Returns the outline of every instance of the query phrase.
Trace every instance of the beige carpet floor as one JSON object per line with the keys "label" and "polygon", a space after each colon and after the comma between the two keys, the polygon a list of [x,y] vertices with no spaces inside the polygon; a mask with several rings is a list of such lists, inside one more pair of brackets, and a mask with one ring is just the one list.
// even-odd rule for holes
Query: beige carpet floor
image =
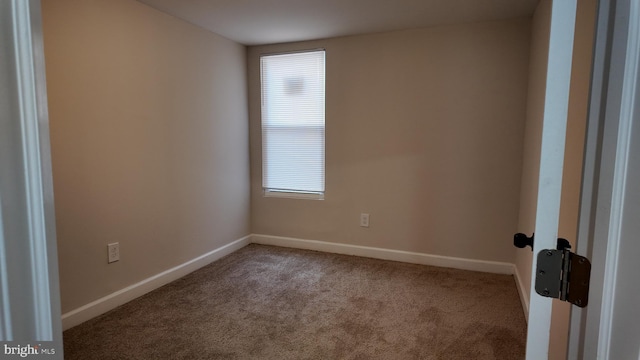
{"label": "beige carpet floor", "polygon": [[96,318],[64,332],[65,359],[417,359],[525,359],[526,324],[513,276],[465,271],[252,244],[191,274]]}

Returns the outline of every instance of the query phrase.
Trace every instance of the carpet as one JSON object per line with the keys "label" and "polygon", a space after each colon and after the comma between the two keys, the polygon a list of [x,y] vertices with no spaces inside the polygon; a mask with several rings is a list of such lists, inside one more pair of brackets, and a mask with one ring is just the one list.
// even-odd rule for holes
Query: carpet
{"label": "carpet", "polygon": [[510,276],[442,268],[310,251],[252,244],[201,269],[102,315],[68,330],[63,333],[65,359],[369,359],[525,359],[526,325],[514,278]]}

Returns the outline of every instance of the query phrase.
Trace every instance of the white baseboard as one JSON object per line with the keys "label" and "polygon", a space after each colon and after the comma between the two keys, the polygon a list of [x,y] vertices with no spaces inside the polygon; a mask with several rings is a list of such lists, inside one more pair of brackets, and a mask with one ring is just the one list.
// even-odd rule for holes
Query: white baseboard
{"label": "white baseboard", "polygon": [[522,277],[519,272],[517,267],[514,265],[515,272],[514,274],[517,288],[519,293],[526,321],[528,322],[529,308],[529,294],[526,292],[525,287],[522,281]]}
{"label": "white baseboard", "polygon": [[396,250],[328,242],[258,234],[251,234],[251,243],[311,250],[387,260],[426,265],[492,273],[513,275],[515,272],[515,265],[510,263],[451,257]]}
{"label": "white baseboard", "polygon": [[180,278],[227,255],[249,244],[251,235],[249,235],[202,255],[198,257],[120,290],[106,296],[62,315],[62,321],[63,331],[100,315],[162,286],[170,282]]}
{"label": "white baseboard", "polygon": [[492,273],[514,275],[525,314],[527,318],[529,305],[520,276],[514,264],[509,263],[452,257],[405,251],[328,242],[258,234],[251,234],[170,269],[122,289],[62,315],[62,325],[65,330],[98,316],[194,271],[238,250],[251,243],[311,250],[379,259],[434,266]]}

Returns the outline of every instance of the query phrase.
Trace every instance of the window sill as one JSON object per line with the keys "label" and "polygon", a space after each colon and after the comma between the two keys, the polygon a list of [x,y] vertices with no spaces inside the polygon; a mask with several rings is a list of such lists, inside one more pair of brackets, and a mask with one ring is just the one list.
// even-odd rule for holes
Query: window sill
{"label": "window sill", "polygon": [[285,198],[295,199],[318,200],[324,200],[324,193],[295,192],[281,191],[263,189],[263,193],[264,197]]}

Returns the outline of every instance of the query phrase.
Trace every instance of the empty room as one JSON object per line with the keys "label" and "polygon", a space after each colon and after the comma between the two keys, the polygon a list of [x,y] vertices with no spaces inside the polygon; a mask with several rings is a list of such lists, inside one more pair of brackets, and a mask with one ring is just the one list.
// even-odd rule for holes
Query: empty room
{"label": "empty room", "polygon": [[[45,302],[51,305],[52,342],[66,359],[526,359],[533,359],[529,348],[537,338],[527,331],[542,312],[548,315],[543,344],[549,359],[565,359],[570,352],[571,302],[547,299],[545,311],[537,305],[534,231],[538,236],[547,167],[559,164],[556,236],[577,247],[585,153],[598,12],[596,0],[579,0],[572,12],[576,23],[558,20],[565,10],[550,0],[257,1],[179,0],[44,0],[31,3],[35,52],[36,95],[45,100],[41,159],[51,167],[44,173],[43,227],[51,246],[44,250],[50,285]],[[4,352],[46,348],[31,339],[32,329],[19,323],[38,322],[38,314],[16,308],[38,302],[37,289],[27,296],[9,292],[6,280],[0,279],[2,314],[13,314],[0,327],[0,339],[21,342]],[[564,99],[565,116],[561,150],[545,157],[549,113]],[[21,272],[18,257],[2,256],[0,270],[10,275]],[[14,199],[0,186],[3,203],[0,221]],[[551,26],[558,23],[574,32],[567,41]],[[1,251],[21,253],[18,246],[3,240]],[[4,222],[7,239],[21,229]],[[550,76],[562,60],[567,66],[558,76]],[[11,133],[7,131],[0,139],[9,145]],[[14,171],[2,163],[2,175]],[[12,29],[17,40],[22,34],[17,26]],[[12,19],[20,19],[19,4]]]}

